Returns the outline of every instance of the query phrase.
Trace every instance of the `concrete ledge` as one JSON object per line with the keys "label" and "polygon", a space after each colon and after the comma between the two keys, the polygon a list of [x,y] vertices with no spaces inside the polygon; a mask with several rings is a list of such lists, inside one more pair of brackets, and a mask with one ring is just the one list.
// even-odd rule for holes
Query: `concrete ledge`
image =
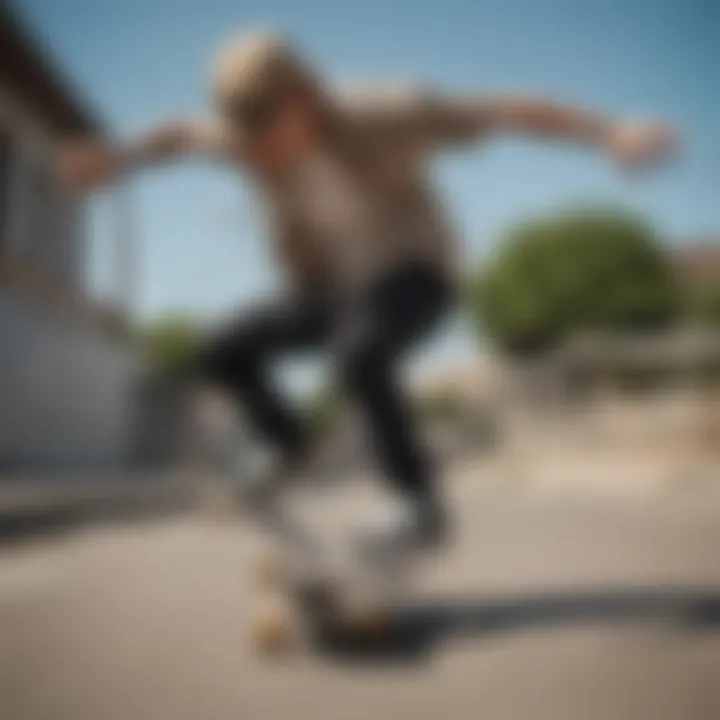
{"label": "concrete ledge", "polygon": [[69,529],[78,525],[112,519],[133,518],[171,514],[190,510],[197,502],[197,486],[184,480],[161,478],[130,477],[122,479],[85,479],[81,480],[53,479],[24,479],[0,480],[0,542]]}

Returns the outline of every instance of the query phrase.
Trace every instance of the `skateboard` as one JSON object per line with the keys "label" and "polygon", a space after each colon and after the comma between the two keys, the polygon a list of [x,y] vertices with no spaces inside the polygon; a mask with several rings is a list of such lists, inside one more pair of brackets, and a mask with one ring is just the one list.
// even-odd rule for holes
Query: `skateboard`
{"label": "skateboard", "polygon": [[261,655],[279,655],[299,648],[378,647],[391,641],[393,623],[398,603],[405,592],[408,564],[407,559],[398,558],[385,562],[364,556],[347,537],[341,545],[334,544],[335,555],[329,557],[320,538],[299,525],[287,510],[275,505],[252,510],[253,530],[261,542],[251,555],[249,564],[250,578],[255,597],[249,614],[249,634],[252,647]]}

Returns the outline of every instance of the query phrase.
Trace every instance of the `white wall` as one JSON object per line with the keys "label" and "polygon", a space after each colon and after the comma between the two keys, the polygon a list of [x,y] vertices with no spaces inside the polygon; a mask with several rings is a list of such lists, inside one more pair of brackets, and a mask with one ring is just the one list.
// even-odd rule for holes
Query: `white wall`
{"label": "white wall", "polygon": [[[132,455],[135,376],[140,368],[131,350],[111,340],[85,319],[73,318],[46,303],[39,303],[20,288],[0,286],[0,473],[3,467],[22,470],[37,467],[60,469],[90,464],[122,466]],[[8,210],[3,248],[9,255],[38,268],[64,286],[83,294],[83,224],[78,200],[62,192],[52,180],[53,139],[42,122],[0,87],[0,125],[12,134],[14,150]]]}
{"label": "white wall", "polygon": [[4,247],[14,255],[34,264],[69,287],[82,291],[83,245],[80,200],[57,183],[53,177],[54,154],[56,146],[55,140],[37,118],[0,86],[0,128],[11,135],[13,163],[11,169],[10,195],[8,199],[7,225],[4,229]]}
{"label": "white wall", "polygon": [[139,366],[132,352],[76,323],[64,322],[0,290],[0,467],[16,468],[47,467],[55,468],[93,464],[108,466],[123,466],[132,456],[132,425],[135,405],[134,388]]}

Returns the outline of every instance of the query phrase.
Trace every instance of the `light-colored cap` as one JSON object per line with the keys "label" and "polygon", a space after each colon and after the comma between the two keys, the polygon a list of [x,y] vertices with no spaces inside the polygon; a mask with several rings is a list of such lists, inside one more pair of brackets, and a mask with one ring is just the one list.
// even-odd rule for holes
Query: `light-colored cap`
{"label": "light-colored cap", "polygon": [[254,124],[261,124],[263,119],[288,96],[298,92],[317,92],[318,82],[314,72],[286,41],[272,33],[256,31],[244,34],[226,44],[219,52],[212,67],[210,81],[213,100],[220,113],[250,130]]}

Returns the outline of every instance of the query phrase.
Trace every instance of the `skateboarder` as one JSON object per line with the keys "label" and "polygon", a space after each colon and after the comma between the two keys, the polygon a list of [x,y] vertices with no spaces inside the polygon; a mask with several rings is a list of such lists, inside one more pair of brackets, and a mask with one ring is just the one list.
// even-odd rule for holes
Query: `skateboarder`
{"label": "skateboarder", "polygon": [[241,315],[207,345],[201,362],[206,375],[240,403],[257,430],[276,448],[283,467],[275,478],[301,467],[310,453],[310,440],[268,376],[272,360],[280,353],[309,348],[325,349],[332,355],[345,386],[363,412],[382,471],[400,499],[396,510],[373,521],[369,536],[382,545],[403,542],[425,547],[441,539],[446,525],[433,465],[419,438],[410,406],[399,384],[398,366],[407,352],[449,315],[456,298],[456,259],[452,232],[426,176],[426,164],[437,151],[469,144],[497,133],[516,132],[582,144],[600,151],[621,165],[633,168],[662,158],[674,149],[675,139],[671,130],[657,124],[619,121],[540,98],[462,95],[410,88],[350,94],[331,88],[285,40],[266,33],[252,33],[233,41],[220,53],[212,72],[212,114],[207,120],[166,122],[126,145],[74,142],[61,152],[60,167],[66,180],[87,189],[149,165],[186,156],[200,156],[249,172],[266,204],[273,242],[289,274],[288,293]]}

